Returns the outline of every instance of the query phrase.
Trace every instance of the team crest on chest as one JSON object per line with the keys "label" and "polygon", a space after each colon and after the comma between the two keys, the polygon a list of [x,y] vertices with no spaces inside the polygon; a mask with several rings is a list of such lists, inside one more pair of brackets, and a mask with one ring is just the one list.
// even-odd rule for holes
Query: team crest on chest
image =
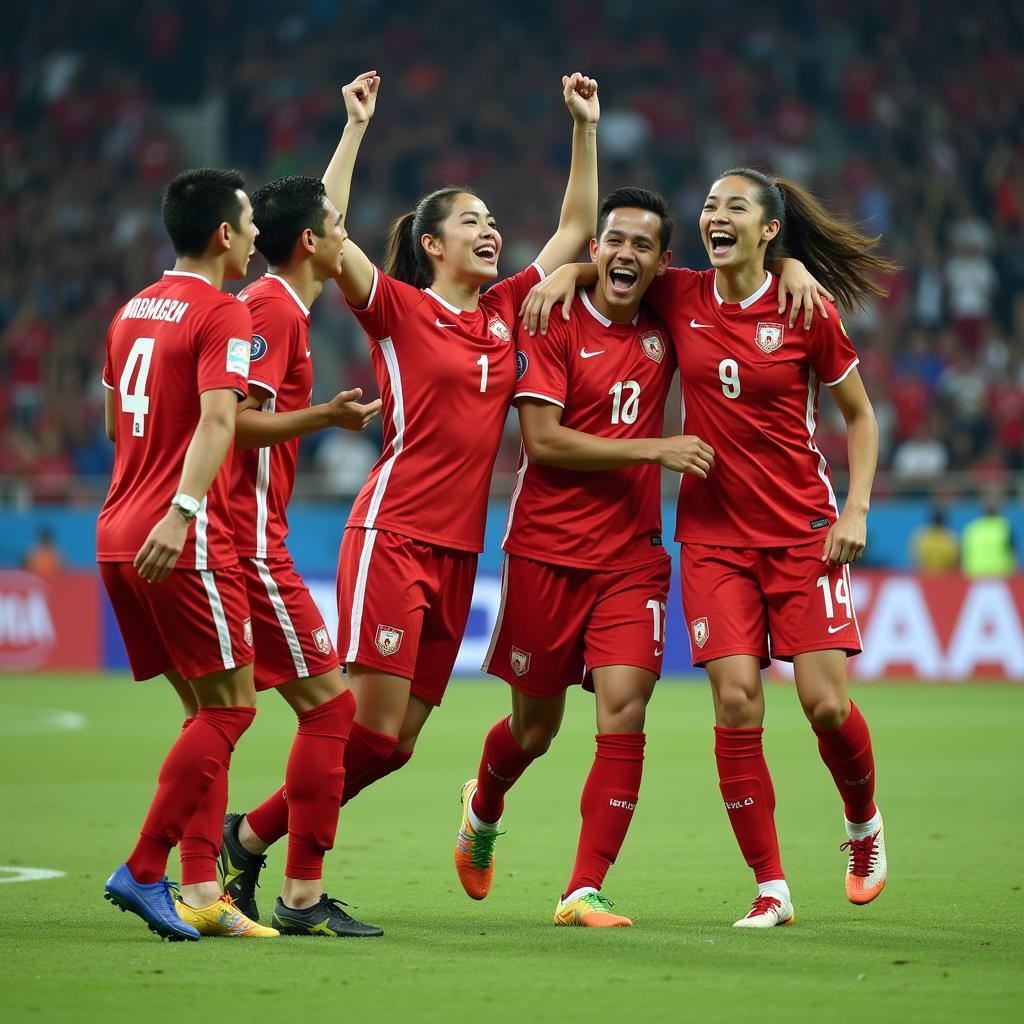
{"label": "team crest on chest", "polygon": [[760,322],[757,324],[755,340],[758,346],[765,354],[770,354],[780,347],[784,339],[784,324]]}
{"label": "team crest on chest", "polygon": [[694,642],[698,648],[703,648],[709,636],[708,620],[705,616],[691,621],[691,628]]}
{"label": "team crest on chest", "polygon": [[488,326],[489,331],[502,341],[507,342],[511,342],[511,334],[508,327],[501,318],[497,316],[493,316],[489,321]]}
{"label": "team crest on chest", "polygon": [[311,633],[314,644],[321,653],[326,655],[330,654],[331,648],[331,644],[328,632],[325,626],[321,626],[311,631]]}
{"label": "team crest on chest", "polygon": [[379,624],[376,631],[375,644],[380,653],[386,656],[394,655],[399,649],[404,635],[404,631],[395,627]]}
{"label": "team crest on chest", "polygon": [[251,617],[248,617],[243,620],[243,640],[246,645],[251,648],[253,645],[253,634]]}
{"label": "team crest on chest", "polygon": [[531,659],[531,654],[516,647],[512,646],[510,654],[510,660],[511,666],[516,675],[523,676],[529,671]]}
{"label": "team crest on chest", "polygon": [[663,339],[658,331],[653,331],[645,334],[640,337],[640,342],[644,352],[649,358],[660,364],[663,360],[666,351]]}

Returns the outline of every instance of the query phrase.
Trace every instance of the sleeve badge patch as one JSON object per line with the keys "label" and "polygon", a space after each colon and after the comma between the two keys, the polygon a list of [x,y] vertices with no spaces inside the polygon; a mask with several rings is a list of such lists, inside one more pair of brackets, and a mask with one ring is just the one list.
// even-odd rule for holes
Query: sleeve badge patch
{"label": "sleeve badge patch", "polygon": [[262,358],[267,354],[268,346],[266,339],[262,335],[254,334],[252,340],[251,349],[250,362],[255,362]]}
{"label": "sleeve badge patch", "polygon": [[244,377],[248,375],[252,342],[244,339],[232,338],[228,341],[226,364],[226,372],[235,373]]}
{"label": "sleeve badge patch", "polygon": [[516,357],[516,382],[520,381],[525,375],[527,371],[529,363],[527,354],[523,350],[518,350]]}

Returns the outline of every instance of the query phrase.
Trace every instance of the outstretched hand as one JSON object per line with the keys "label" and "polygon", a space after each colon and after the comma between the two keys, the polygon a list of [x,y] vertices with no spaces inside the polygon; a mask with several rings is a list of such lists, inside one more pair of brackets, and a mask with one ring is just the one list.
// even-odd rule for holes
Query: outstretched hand
{"label": "outstretched hand", "polygon": [[380,398],[367,404],[361,404],[357,401],[362,395],[361,388],[354,388],[339,393],[327,403],[328,412],[333,426],[356,432],[362,431],[379,413],[382,405]]}
{"label": "outstretched hand", "polygon": [[376,71],[369,71],[360,74],[350,83],[342,88],[342,95],[344,99],[349,124],[367,124],[372,117],[375,111],[376,100],[381,80]]}
{"label": "outstretched hand", "polygon": [[562,78],[564,100],[576,124],[597,124],[600,118],[600,107],[598,97],[598,84],[596,79],[592,79],[577,72]]}

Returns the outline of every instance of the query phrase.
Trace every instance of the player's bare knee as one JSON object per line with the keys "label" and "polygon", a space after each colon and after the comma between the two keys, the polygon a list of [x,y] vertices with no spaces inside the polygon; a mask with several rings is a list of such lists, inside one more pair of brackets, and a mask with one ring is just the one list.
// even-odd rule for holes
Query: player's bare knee
{"label": "player's bare knee", "polygon": [[849,701],[838,696],[828,695],[803,704],[803,710],[808,720],[815,729],[826,732],[835,730],[841,727],[849,714]]}
{"label": "player's bare knee", "polygon": [[521,737],[518,741],[524,752],[535,758],[539,757],[546,753],[558,731],[558,725],[553,727],[545,723],[537,723],[528,725],[523,729]]}
{"label": "player's bare knee", "polygon": [[763,715],[759,693],[754,693],[742,685],[726,681],[718,683],[715,687],[715,702],[718,725],[727,728],[743,728],[757,725]]}
{"label": "player's bare knee", "polygon": [[645,725],[646,708],[647,702],[643,696],[638,695],[601,714],[600,732],[613,733],[628,733],[643,732]]}

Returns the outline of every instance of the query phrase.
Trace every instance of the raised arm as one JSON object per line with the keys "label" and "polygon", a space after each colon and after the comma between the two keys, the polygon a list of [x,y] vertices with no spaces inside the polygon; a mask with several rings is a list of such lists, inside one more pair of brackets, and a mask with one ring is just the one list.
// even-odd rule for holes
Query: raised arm
{"label": "raised arm", "polygon": [[572,153],[570,171],[557,230],[541,251],[538,262],[546,274],[567,262],[576,259],[595,231],[598,200],[597,129],[600,113],[596,80],[575,73],[562,79],[564,100],[573,118]]}
{"label": "raised arm", "polygon": [[[347,122],[340,141],[323,176],[326,193],[346,222],[354,167],[363,136],[374,113],[380,78],[374,70],[360,74],[342,90],[347,116]],[[348,301],[354,306],[363,307],[368,303],[372,287],[374,270],[371,262],[353,241],[347,238],[344,246],[342,272],[336,280]]]}

